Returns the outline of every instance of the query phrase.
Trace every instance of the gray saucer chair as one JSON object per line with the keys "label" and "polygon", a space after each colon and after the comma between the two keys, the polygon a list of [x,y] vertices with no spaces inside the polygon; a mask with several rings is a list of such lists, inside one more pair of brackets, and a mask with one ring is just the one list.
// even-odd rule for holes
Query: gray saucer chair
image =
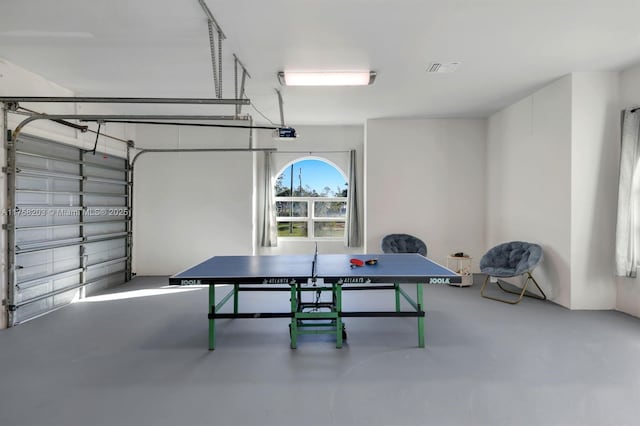
{"label": "gray saucer chair", "polygon": [[417,237],[407,234],[388,234],[381,240],[381,250],[385,253],[417,253],[426,257],[427,253],[427,246],[422,240]]}
{"label": "gray saucer chair", "polygon": [[[542,248],[536,244],[519,241],[513,241],[500,244],[490,249],[480,260],[480,269],[482,273],[487,274],[481,289],[481,295],[486,298],[512,304],[516,304],[520,302],[524,296],[530,297],[542,300],[546,300],[546,296],[532,275],[531,272],[543,258]],[[498,278],[497,285],[504,292],[518,295],[519,297],[515,299],[504,299],[485,295],[485,290],[489,281],[492,276]],[[500,278],[515,277],[525,275],[527,276],[521,291],[515,291],[505,288],[500,282]],[[541,296],[526,292],[529,281],[533,281]]]}

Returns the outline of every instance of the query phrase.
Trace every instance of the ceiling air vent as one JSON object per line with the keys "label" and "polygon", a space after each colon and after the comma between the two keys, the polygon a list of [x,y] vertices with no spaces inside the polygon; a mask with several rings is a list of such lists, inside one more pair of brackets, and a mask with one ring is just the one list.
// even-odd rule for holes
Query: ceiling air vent
{"label": "ceiling air vent", "polygon": [[429,73],[451,73],[455,72],[460,64],[460,62],[450,62],[448,63],[432,63],[427,67],[426,71]]}

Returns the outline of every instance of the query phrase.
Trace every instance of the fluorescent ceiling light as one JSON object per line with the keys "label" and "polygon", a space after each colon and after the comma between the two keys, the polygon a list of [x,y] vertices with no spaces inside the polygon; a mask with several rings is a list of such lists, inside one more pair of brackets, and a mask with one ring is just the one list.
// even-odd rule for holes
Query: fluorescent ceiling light
{"label": "fluorescent ceiling light", "polygon": [[293,86],[346,86],[369,85],[373,83],[377,74],[372,71],[356,71],[334,72],[301,72],[285,71],[278,73],[278,79],[282,85]]}

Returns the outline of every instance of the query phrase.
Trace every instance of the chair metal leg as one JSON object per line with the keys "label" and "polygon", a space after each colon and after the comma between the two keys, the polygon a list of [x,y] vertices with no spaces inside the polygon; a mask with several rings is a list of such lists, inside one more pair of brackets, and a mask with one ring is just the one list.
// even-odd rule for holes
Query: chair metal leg
{"label": "chair metal leg", "polygon": [[[518,295],[519,297],[517,299],[513,300],[504,299],[491,296],[487,296],[484,292],[491,276],[489,275],[486,276],[481,289],[481,295],[482,297],[510,304],[516,304],[520,302],[524,296],[534,298],[540,300],[546,300],[546,296],[536,281],[533,277],[530,272],[527,272],[527,278],[520,292],[507,289],[502,286],[498,280],[496,284],[504,292]],[[532,294],[532,293],[527,294],[526,291],[529,281],[531,280],[539,291],[541,295]]]}

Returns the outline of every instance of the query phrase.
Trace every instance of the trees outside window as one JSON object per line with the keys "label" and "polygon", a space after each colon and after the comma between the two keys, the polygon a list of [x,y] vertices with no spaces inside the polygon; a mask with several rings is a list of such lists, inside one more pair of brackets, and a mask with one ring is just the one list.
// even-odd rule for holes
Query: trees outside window
{"label": "trees outside window", "polygon": [[276,219],[278,224],[278,236],[302,239],[340,239],[344,237],[347,210],[348,183],[343,173],[330,163],[317,159],[303,159],[286,166],[277,177],[275,184]]}

